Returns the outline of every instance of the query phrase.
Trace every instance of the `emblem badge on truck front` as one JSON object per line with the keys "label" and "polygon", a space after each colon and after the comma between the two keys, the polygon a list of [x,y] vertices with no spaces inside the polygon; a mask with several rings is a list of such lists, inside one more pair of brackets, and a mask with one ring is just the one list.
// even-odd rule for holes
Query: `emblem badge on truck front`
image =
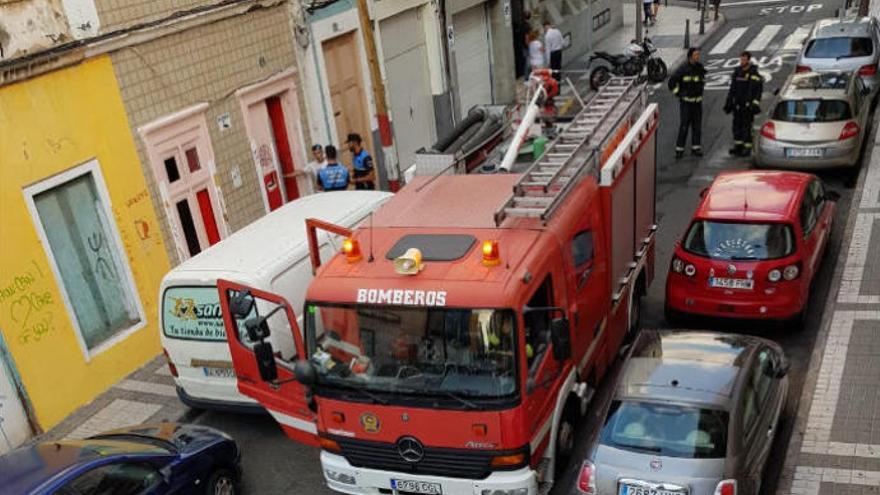
{"label": "emblem badge on truck front", "polygon": [[397,443],[398,452],[402,459],[410,463],[418,463],[424,456],[424,447],[418,440],[410,436],[406,436],[399,439]]}
{"label": "emblem badge on truck front", "polygon": [[368,433],[378,433],[380,429],[380,423],[378,417],[371,413],[368,412],[361,415],[360,422],[364,431]]}

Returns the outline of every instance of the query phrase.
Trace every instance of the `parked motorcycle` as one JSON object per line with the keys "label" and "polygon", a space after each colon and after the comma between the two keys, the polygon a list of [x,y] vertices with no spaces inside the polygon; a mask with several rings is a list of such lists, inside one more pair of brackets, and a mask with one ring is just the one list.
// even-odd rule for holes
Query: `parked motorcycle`
{"label": "parked motorcycle", "polygon": [[651,84],[662,82],[668,76],[668,69],[665,63],[657,54],[657,49],[646,35],[641,43],[636,40],[632,40],[631,44],[624,50],[624,54],[616,55],[601,51],[590,54],[589,65],[592,66],[594,61],[598,60],[603,62],[591,69],[589,77],[590,86],[594,90],[607,83],[613,75],[626,77],[639,76],[641,81],[648,80]]}

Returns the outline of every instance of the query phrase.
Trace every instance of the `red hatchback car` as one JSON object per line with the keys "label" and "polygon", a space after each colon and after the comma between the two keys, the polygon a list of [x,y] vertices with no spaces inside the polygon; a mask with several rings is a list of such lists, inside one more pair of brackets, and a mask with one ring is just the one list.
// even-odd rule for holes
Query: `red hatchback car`
{"label": "red hatchback car", "polygon": [[666,312],[668,321],[684,313],[702,316],[801,321],[806,314],[811,284],[818,269],[830,235],[838,194],[826,191],[820,179],[811,174],[773,171],[746,171],[720,174],[703,193],[703,198],[684,236],[676,245],[666,284]]}

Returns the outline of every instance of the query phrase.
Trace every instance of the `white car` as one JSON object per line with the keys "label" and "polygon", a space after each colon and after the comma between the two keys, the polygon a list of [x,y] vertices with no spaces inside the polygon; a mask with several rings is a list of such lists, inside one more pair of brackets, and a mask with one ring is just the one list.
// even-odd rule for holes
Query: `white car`
{"label": "white car", "polygon": [[[160,338],[180,399],[190,407],[242,411],[263,410],[256,401],[239,393],[227,341],[217,286],[217,279],[224,279],[283,295],[298,309],[302,304],[312,273],[305,222],[306,218],[314,218],[350,228],[355,227],[393,195],[376,191],[340,191],[313,194],[287,204],[259,219],[220,242],[171,270],[163,279],[160,290]],[[292,333],[276,332],[273,336],[273,346],[287,360],[295,354]],[[341,240],[319,231],[320,252],[325,260],[341,247]]]}
{"label": "white car", "polygon": [[796,72],[823,71],[828,70],[857,71],[865,84],[873,93],[879,87],[880,77],[878,73],[878,63],[880,63],[880,25],[875,17],[849,17],[842,20],[838,18],[818,20],[805,41],[796,66]]}

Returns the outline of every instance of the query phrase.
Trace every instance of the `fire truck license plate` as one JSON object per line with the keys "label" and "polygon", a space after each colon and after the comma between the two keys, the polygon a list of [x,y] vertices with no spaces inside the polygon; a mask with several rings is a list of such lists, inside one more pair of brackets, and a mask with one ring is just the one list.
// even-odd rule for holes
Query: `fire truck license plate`
{"label": "fire truck license plate", "polygon": [[753,290],[754,281],[750,279],[713,278],[708,279],[710,287],[721,288],[734,289]]}
{"label": "fire truck license plate", "polygon": [[648,487],[637,486],[622,484],[619,490],[619,495],[687,495],[687,491],[674,491],[659,489]]}
{"label": "fire truck license plate", "polygon": [[426,482],[411,480],[395,479],[391,479],[391,489],[397,491],[407,492],[431,495],[442,495],[442,488],[441,484],[437,483]]}

